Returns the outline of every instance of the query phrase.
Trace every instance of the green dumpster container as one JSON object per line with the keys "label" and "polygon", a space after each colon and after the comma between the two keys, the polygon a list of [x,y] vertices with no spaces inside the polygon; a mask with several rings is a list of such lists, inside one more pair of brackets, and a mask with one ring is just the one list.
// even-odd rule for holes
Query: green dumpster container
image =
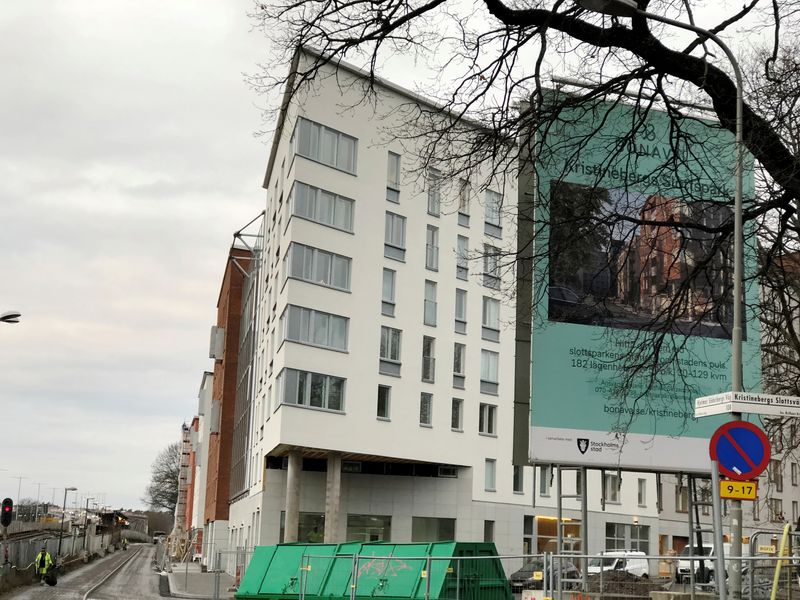
{"label": "green dumpster container", "polygon": [[[388,542],[368,543],[351,542],[343,544],[284,544],[256,548],[236,595],[237,599],[302,600],[349,600],[354,589],[356,600],[423,600],[427,597],[431,600],[514,600],[510,587],[493,543],[444,542],[397,544]],[[427,569],[430,556],[430,574]]]}

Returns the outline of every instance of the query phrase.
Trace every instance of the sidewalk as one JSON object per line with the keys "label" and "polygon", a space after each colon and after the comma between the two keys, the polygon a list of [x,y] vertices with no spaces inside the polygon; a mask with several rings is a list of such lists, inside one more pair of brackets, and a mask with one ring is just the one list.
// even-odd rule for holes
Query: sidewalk
{"label": "sidewalk", "polygon": [[[171,597],[209,600],[214,598],[215,579],[216,573],[202,573],[199,563],[172,563],[172,572],[167,574]],[[229,590],[234,586],[234,578],[226,573],[219,573],[219,598],[226,600],[234,598],[234,592]]]}

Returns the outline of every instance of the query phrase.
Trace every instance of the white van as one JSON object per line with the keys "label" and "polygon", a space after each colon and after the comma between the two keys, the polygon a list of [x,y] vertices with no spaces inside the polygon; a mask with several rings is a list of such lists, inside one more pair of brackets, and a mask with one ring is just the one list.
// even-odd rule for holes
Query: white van
{"label": "white van", "polygon": [[[692,553],[688,544],[681,553],[678,563],[676,575],[676,581],[683,582],[690,580],[690,568],[694,567],[696,579],[699,579],[700,562],[699,557],[703,556],[703,567],[708,574],[707,581],[709,584],[715,580],[716,554],[713,543],[704,543],[701,552],[699,547],[694,547]],[[730,543],[723,543],[723,551],[726,558],[730,556]],[[749,546],[746,544],[742,544],[742,556],[749,556]],[[691,561],[684,557],[695,556],[695,560]]]}
{"label": "white van", "polygon": [[620,571],[624,571],[639,577],[647,578],[649,575],[649,565],[644,552],[640,551],[606,551],[590,559],[589,558],[588,569],[589,574],[595,574],[605,571],[615,570]]}

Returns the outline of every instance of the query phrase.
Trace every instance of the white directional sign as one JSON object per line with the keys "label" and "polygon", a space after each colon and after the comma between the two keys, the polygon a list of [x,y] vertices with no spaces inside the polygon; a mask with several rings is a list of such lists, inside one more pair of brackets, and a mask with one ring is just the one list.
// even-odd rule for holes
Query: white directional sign
{"label": "white directional sign", "polygon": [[752,393],[748,392],[725,392],[718,394],[696,398],[694,416],[701,417],[724,414],[735,412],[775,416],[800,417],[800,397]]}

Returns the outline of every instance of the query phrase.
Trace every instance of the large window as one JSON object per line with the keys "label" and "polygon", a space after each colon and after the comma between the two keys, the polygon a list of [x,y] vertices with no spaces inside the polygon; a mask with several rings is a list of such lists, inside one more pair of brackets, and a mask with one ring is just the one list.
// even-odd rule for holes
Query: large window
{"label": "large window", "polygon": [[769,461],[769,482],[773,484],[776,492],[783,492],[783,479],[782,464],[780,460],[773,460],[775,459]]}
{"label": "large window", "polygon": [[677,485],[675,488],[675,511],[681,513],[688,513],[689,505],[689,493],[688,486],[684,485]]}
{"label": "large window", "polygon": [[455,540],[456,518],[450,518],[420,517],[412,516],[412,542],[426,542],[449,541]]}
{"label": "large window", "polygon": [[279,374],[279,394],[282,402],[286,404],[292,404],[338,411],[344,410],[345,379],[328,375],[286,368]]}
{"label": "large window", "polygon": [[782,499],[776,498],[769,498],[768,503],[770,515],[770,520],[773,522],[783,522],[785,519],[783,511]]}
{"label": "large window", "polygon": [[618,550],[623,550],[627,549],[626,542],[626,534],[627,524],[608,522],[606,524],[605,548],[607,551]]}
{"label": "large window", "polygon": [[481,351],[481,392],[485,393],[494,394],[498,394],[498,375],[499,353],[483,349]]}
{"label": "large window", "polygon": [[606,525],[606,536],[605,547],[606,551],[626,550],[639,551],[649,555],[649,545],[650,527],[646,525],[631,525],[623,523],[618,523],[608,522]]}
{"label": "large window", "polygon": [[393,317],[395,314],[395,300],[396,278],[396,273],[394,270],[383,268],[382,289],[382,314],[384,315]]}
{"label": "large window", "polygon": [[294,242],[290,245],[284,260],[284,276],[300,279],[312,283],[342,290],[349,291],[350,285],[351,260],[350,258]]}
{"label": "large window", "polygon": [[[464,215],[468,217],[470,213],[470,205],[471,187],[470,182],[466,179],[459,179],[459,204],[458,211],[459,215]],[[466,224],[468,226],[468,219]]]}
{"label": "large window", "polygon": [[426,279],[425,283],[424,294],[424,308],[423,321],[425,325],[435,326],[437,322],[437,303],[436,299],[437,291],[437,283]]}
{"label": "large window", "polygon": [[426,269],[435,271],[438,270],[439,246],[439,228],[428,224],[426,235]]}
{"label": "large window", "polygon": [[316,161],[353,174],[356,174],[357,150],[357,139],[304,118],[298,118],[294,136],[294,147],[297,154]]}
{"label": "large window", "polygon": [[281,318],[281,326],[285,340],[345,351],[347,350],[348,318],[293,305],[288,305]]}
{"label": "large window", "polygon": [[391,516],[369,515],[347,514],[347,522],[346,539],[350,541],[366,542],[391,541]]}
{"label": "large window", "polygon": [[428,205],[427,209],[429,214],[436,216],[439,216],[440,212],[441,198],[441,173],[437,170],[429,167],[428,172]]}
{"label": "large window", "polygon": [[455,431],[463,431],[463,399],[453,398],[451,408],[451,429]]}
{"label": "large window", "polygon": [[420,402],[419,421],[420,425],[430,427],[432,426],[432,395],[429,393],[421,393]]}
{"label": "large window", "polygon": [[488,404],[482,403],[479,406],[479,431],[481,434],[496,435],[497,430],[496,425],[497,406]]}
{"label": "large window", "polygon": [[513,492],[519,494],[524,492],[524,470],[522,466],[518,465],[513,465]]}
{"label": "large window", "polygon": [[496,491],[496,460],[487,458],[485,461],[485,491]]}
{"label": "large window", "polygon": [[499,248],[486,244],[485,243],[484,248],[483,264],[484,286],[494,289],[500,289],[500,260],[501,252]]}
{"label": "large window", "polygon": [[457,240],[456,257],[457,271],[456,275],[458,279],[467,280],[469,271],[468,258],[469,251],[468,246],[469,241],[467,237],[458,235]]}
{"label": "large window", "polygon": [[433,337],[423,336],[422,355],[422,380],[431,383],[435,381],[435,340]]}
{"label": "large window", "polygon": [[643,478],[637,478],[637,497],[638,505],[643,507],[647,505],[646,490],[646,485],[647,481]]}
{"label": "large window", "polygon": [[353,200],[315,187],[296,180],[294,185],[292,205],[292,214],[335,228],[350,232],[353,230]]}
{"label": "large window", "polygon": [[397,154],[389,151],[388,155],[387,178],[387,185],[386,200],[397,203],[399,202],[400,188],[400,173],[401,157]]}
{"label": "large window", "polygon": [[482,310],[482,338],[491,341],[499,341],[500,319],[500,304],[499,300],[489,297],[484,296]]}
{"label": "large window", "polygon": [[539,495],[542,497],[550,497],[551,481],[553,474],[552,469],[548,466],[535,467],[539,470]]}
{"label": "large window", "polygon": [[406,218],[402,216],[387,211],[385,218],[385,240],[384,255],[388,258],[403,261],[405,258],[405,244]]}

